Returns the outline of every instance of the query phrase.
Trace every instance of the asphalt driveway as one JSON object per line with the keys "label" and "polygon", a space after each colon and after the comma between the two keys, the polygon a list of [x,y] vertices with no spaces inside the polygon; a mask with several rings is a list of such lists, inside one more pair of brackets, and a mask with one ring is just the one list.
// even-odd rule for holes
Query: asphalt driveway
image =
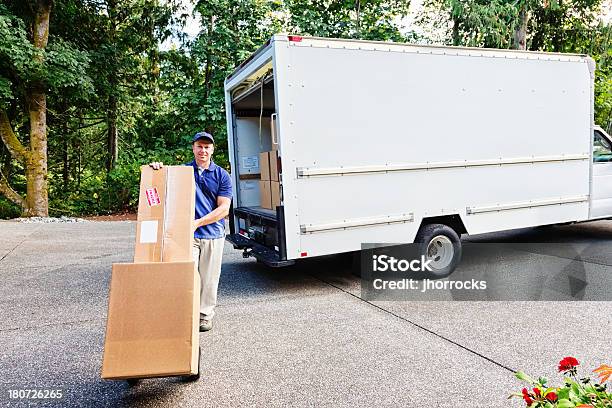
{"label": "asphalt driveway", "polygon": [[[270,270],[226,245],[215,328],[199,337],[203,352],[203,369],[200,381],[189,384],[173,378],[148,380],[133,388],[120,381],[100,380],[109,281],[112,262],[131,262],[135,232],[135,222],[93,222],[69,224],[26,224],[0,221],[0,403],[11,406],[136,406],[140,407],[299,406],[516,407],[525,405],[519,400],[507,400],[507,396],[524,386],[513,377],[513,369],[548,377],[554,385],[562,379],[555,371],[556,363],[566,355],[575,356],[581,363],[581,374],[587,375],[601,363],[612,363],[612,301],[527,302],[391,301],[370,302],[360,299],[360,282],[350,271],[341,256],[309,260],[288,269]],[[612,221],[599,222],[544,230],[521,230],[495,236],[497,240],[551,241],[580,246],[581,261],[593,269],[590,293],[609,293],[612,270]],[[10,390],[62,390],[62,398],[38,400],[11,399]],[[566,253],[552,250],[532,256],[563,259]],[[493,239],[484,235],[474,241]]]}

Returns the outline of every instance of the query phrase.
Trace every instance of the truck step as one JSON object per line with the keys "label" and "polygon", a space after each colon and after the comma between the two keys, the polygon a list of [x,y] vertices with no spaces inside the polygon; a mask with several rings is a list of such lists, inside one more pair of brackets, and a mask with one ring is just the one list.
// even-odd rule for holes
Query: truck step
{"label": "truck step", "polygon": [[270,267],[275,268],[289,266],[295,264],[294,260],[281,260],[278,252],[254,241],[238,234],[230,234],[226,236],[226,240],[232,244],[235,249],[243,249],[248,250],[248,256],[253,256],[259,261]]}

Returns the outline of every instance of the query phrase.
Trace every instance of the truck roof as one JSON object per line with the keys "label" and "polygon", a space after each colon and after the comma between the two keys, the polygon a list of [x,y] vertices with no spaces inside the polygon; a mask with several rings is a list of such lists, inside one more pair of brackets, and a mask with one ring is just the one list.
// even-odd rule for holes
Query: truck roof
{"label": "truck roof", "polygon": [[445,55],[503,58],[575,62],[591,58],[587,54],[559,53],[505,49],[466,47],[438,45],[426,45],[380,41],[316,37],[282,34],[277,34],[272,37],[248,58],[243,62],[226,78],[226,82],[233,77],[275,41],[292,42],[300,46],[329,48],[336,49],[354,49],[374,51],[399,52]]}

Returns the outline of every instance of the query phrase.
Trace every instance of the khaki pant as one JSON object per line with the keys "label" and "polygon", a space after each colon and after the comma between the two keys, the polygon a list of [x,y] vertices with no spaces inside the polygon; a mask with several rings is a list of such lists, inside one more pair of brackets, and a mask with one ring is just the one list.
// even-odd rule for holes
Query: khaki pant
{"label": "khaki pant", "polygon": [[196,262],[196,267],[199,271],[201,284],[200,293],[200,319],[207,320],[211,320],[214,316],[214,309],[216,305],[218,285],[221,271],[222,258],[225,238],[211,239],[202,239],[194,238],[193,251],[193,257]]}

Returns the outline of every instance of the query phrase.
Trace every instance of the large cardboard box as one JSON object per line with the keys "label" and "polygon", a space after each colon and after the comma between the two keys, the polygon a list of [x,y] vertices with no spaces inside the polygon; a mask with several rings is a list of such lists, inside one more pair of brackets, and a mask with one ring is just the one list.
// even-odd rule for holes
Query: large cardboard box
{"label": "large cardboard box", "polygon": [[260,207],[268,209],[272,209],[271,183],[268,179],[259,181],[260,199]]}
{"label": "large cardboard box", "polygon": [[167,166],[155,171],[147,165],[141,168],[141,180],[134,264],[113,264],[109,297],[106,334],[101,378],[112,379],[140,378],[179,375],[192,375],[198,372],[200,279],[192,257],[193,229],[195,198],[195,186],[192,167],[188,166]]}
{"label": "large cardboard box", "polygon": [[260,152],[259,156],[260,179],[263,181],[268,180],[270,180],[270,171],[269,152],[265,151],[267,152]]}
{"label": "large cardboard box", "polygon": [[195,211],[195,186],[192,166],[165,166],[159,170],[155,170],[148,166],[141,166],[141,177],[134,262],[180,262],[192,260],[193,223]]}
{"label": "large cardboard box", "polygon": [[198,374],[199,320],[199,274],[195,272],[195,262],[119,264],[113,264],[102,372],[102,379],[123,379]]}

